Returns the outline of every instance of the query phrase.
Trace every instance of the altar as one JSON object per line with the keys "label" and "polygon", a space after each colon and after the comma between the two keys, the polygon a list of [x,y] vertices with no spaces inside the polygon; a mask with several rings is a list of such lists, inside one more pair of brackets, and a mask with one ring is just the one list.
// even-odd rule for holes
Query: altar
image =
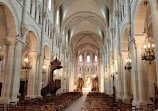
{"label": "altar", "polygon": [[87,87],[89,88],[82,88],[82,92],[91,92],[91,87]]}
{"label": "altar", "polygon": [[87,93],[91,92],[91,87],[87,87],[89,88],[82,88],[83,95],[84,94],[89,94]]}

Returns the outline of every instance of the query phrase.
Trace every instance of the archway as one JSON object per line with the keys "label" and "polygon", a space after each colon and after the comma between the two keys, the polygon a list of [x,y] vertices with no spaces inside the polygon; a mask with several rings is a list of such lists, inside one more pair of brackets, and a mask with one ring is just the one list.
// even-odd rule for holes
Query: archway
{"label": "archway", "polygon": [[[154,85],[156,82],[156,68],[155,61],[150,61],[146,58],[146,54],[145,54],[147,50],[154,50],[154,45],[151,44],[155,43],[153,41],[153,33],[151,21],[150,15],[151,17],[151,11],[150,2],[147,0],[147,2],[144,0],[140,2],[139,2],[136,12],[134,24],[134,36],[136,45],[135,46],[136,51],[136,55],[133,55],[133,58],[135,63],[137,67],[134,67],[136,71],[135,77],[138,81],[137,86],[139,90],[136,94],[137,95],[136,98],[140,106],[141,105],[145,105],[152,102],[151,101],[150,98],[154,98]],[[150,44],[150,45],[148,44],[149,42]],[[134,88],[133,91],[135,90]],[[137,82],[136,80],[135,82]],[[147,10],[144,10],[145,9]],[[146,44],[148,45],[145,45]]]}
{"label": "archway", "polygon": [[38,66],[37,64],[39,60],[38,51],[38,43],[37,38],[34,32],[30,31],[29,31],[26,36],[25,45],[24,49],[23,47],[22,56],[22,67],[20,81],[20,86],[19,93],[20,93],[22,98],[26,96],[27,94],[27,97],[34,98],[35,94],[35,79],[37,75]]}
{"label": "archway", "polygon": [[84,77],[84,86],[83,84],[84,87],[82,89],[83,93],[91,92],[93,88],[93,80],[92,75],[88,74],[87,73]]}

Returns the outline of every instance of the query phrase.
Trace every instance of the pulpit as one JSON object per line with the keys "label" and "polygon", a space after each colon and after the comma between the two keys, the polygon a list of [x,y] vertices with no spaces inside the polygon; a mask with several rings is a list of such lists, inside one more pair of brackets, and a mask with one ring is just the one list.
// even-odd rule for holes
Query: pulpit
{"label": "pulpit", "polygon": [[61,88],[61,80],[57,79],[54,81],[53,82],[53,77],[54,71],[58,69],[58,70],[62,68],[61,63],[57,58],[52,62],[51,63],[51,67],[50,65],[51,71],[51,78],[49,84],[45,87],[41,89],[41,95],[44,96],[48,94],[49,93],[53,94],[54,93],[59,89]]}

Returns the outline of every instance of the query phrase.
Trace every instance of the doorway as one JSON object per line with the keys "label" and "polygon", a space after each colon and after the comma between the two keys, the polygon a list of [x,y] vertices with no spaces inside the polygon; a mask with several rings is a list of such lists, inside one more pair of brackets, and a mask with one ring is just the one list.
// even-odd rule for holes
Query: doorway
{"label": "doorway", "polygon": [[19,88],[20,97],[21,99],[25,98],[26,94],[27,96],[27,91],[28,81],[26,80],[21,80],[20,83],[20,90]]}

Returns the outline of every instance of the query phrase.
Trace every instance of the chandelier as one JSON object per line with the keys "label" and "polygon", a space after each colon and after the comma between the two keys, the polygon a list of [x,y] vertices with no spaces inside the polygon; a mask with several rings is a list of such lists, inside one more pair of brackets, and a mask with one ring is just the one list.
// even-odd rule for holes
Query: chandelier
{"label": "chandelier", "polygon": [[1,62],[4,58],[2,51],[1,45],[0,47],[0,60]]}
{"label": "chandelier", "polygon": [[149,37],[146,38],[148,39],[147,43],[144,44],[144,52],[142,54],[142,60],[149,61],[150,65],[151,64],[151,60],[152,62],[155,58],[155,51],[154,53],[155,48],[155,44],[153,44],[149,41]]}
{"label": "chandelier", "polygon": [[132,61],[129,56],[129,53],[128,56],[126,60],[125,70],[131,70],[132,68],[132,63],[131,65]]}
{"label": "chandelier", "polygon": [[24,65],[22,65],[22,69],[25,69],[26,71],[32,69],[31,62],[29,55],[27,54],[25,58],[24,59]]}
{"label": "chandelier", "polygon": [[155,44],[151,43],[151,41],[148,34],[148,26],[147,13],[147,2],[144,3],[144,4],[146,8],[146,18],[147,22],[146,20],[146,25],[147,31],[146,29],[147,33],[146,41],[143,46],[144,48],[144,50],[141,56],[142,60],[149,61],[149,64],[151,64],[151,60],[152,62],[155,58],[155,50],[154,52],[155,48]]}

